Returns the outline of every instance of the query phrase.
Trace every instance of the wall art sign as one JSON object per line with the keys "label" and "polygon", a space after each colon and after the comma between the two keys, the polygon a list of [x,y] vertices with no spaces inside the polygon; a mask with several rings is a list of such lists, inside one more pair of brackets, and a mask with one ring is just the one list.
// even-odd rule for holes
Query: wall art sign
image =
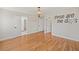
{"label": "wall art sign", "polygon": [[58,24],[59,23],[72,23],[70,24],[74,23],[78,23],[78,18],[74,17],[76,16],[75,13],[70,13],[72,14],[61,15],[55,16],[55,18]]}

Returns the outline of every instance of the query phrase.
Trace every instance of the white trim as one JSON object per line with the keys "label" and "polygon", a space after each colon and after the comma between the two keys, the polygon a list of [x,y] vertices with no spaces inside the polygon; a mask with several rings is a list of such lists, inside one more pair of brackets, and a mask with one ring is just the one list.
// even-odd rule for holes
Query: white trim
{"label": "white trim", "polygon": [[44,33],[48,33],[52,31],[50,31],[44,31]]}
{"label": "white trim", "polygon": [[[63,38],[69,39],[69,40],[79,41],[79,39],[72,38],[61,35],[55,34],[53,33],[52,35]],[[76,40],[74,40],[74,39],[75,39]]]}
{"label": "white trim", "polygon": [[[32,34],[34,33],[27,33],[29,34],[25,33],[27,34],[20,34],[16,36],[13,36],[0,39],[0,41],[9,40],[20,36]],[[40,31],[38,32],[43,32],[44,31]],[[37,32],[33,32],[36,33],[37,33]]]}
{"label": "white trim", "polygon": [[21,35],[16,35],[18,36],[14,36],[5,38],[0,39],[0,41],[9,40],[15,38],[19,36],[23,36]]}

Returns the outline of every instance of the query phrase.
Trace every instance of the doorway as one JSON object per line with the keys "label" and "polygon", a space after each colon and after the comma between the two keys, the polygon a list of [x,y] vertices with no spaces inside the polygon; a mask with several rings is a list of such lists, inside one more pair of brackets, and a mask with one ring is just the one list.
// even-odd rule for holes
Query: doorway
{"label": "doorway", "polygon": [[22,16],[21,19],[21,35],[29,34],[28,33],[28,29],[27,31],[28,27],[28,18],[26,16]]}

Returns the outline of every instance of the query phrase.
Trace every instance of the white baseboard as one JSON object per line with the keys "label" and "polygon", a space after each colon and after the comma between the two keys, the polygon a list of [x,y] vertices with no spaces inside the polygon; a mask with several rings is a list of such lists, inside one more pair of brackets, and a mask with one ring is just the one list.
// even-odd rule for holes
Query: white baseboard
{"label": "white baseboard", "polygon": [[70,40],[79,41],[79,39],[72,38],[61,35],[55,34],[53,33],[52,35],[62,38],[65,38]]}
{"label": "white baseboard", "polygon": [[8,40],[18,37],[23,35],[16,35],[18,36],[14,36],[5,38],[0,39],[0,41]]}
{"label": "white baseboard", "polygon": [[[25,34],[24,32],[24,34],[20,34],[15,36],[8,37],[0,39],[0,41],[8,40],[11,39],[21,36],[25,35],[34,34],[32,33]],[[44,31],[40,31],[38,32],[43,32]],[[36,33],[37,33],[37,32],[33,32]]]}
{"label": "white baseboard", "polygon": [[44,32],[44,33],[48,33],[52,31],[46,31],[48,32]]}

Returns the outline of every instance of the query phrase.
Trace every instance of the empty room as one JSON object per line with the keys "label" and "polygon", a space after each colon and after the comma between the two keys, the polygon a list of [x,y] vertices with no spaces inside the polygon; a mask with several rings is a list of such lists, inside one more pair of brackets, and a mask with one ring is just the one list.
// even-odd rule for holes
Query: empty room
{"label": "empty room", "polygon": [[79,8],[77,7],[0,7],[0,51],[79,51]]}

